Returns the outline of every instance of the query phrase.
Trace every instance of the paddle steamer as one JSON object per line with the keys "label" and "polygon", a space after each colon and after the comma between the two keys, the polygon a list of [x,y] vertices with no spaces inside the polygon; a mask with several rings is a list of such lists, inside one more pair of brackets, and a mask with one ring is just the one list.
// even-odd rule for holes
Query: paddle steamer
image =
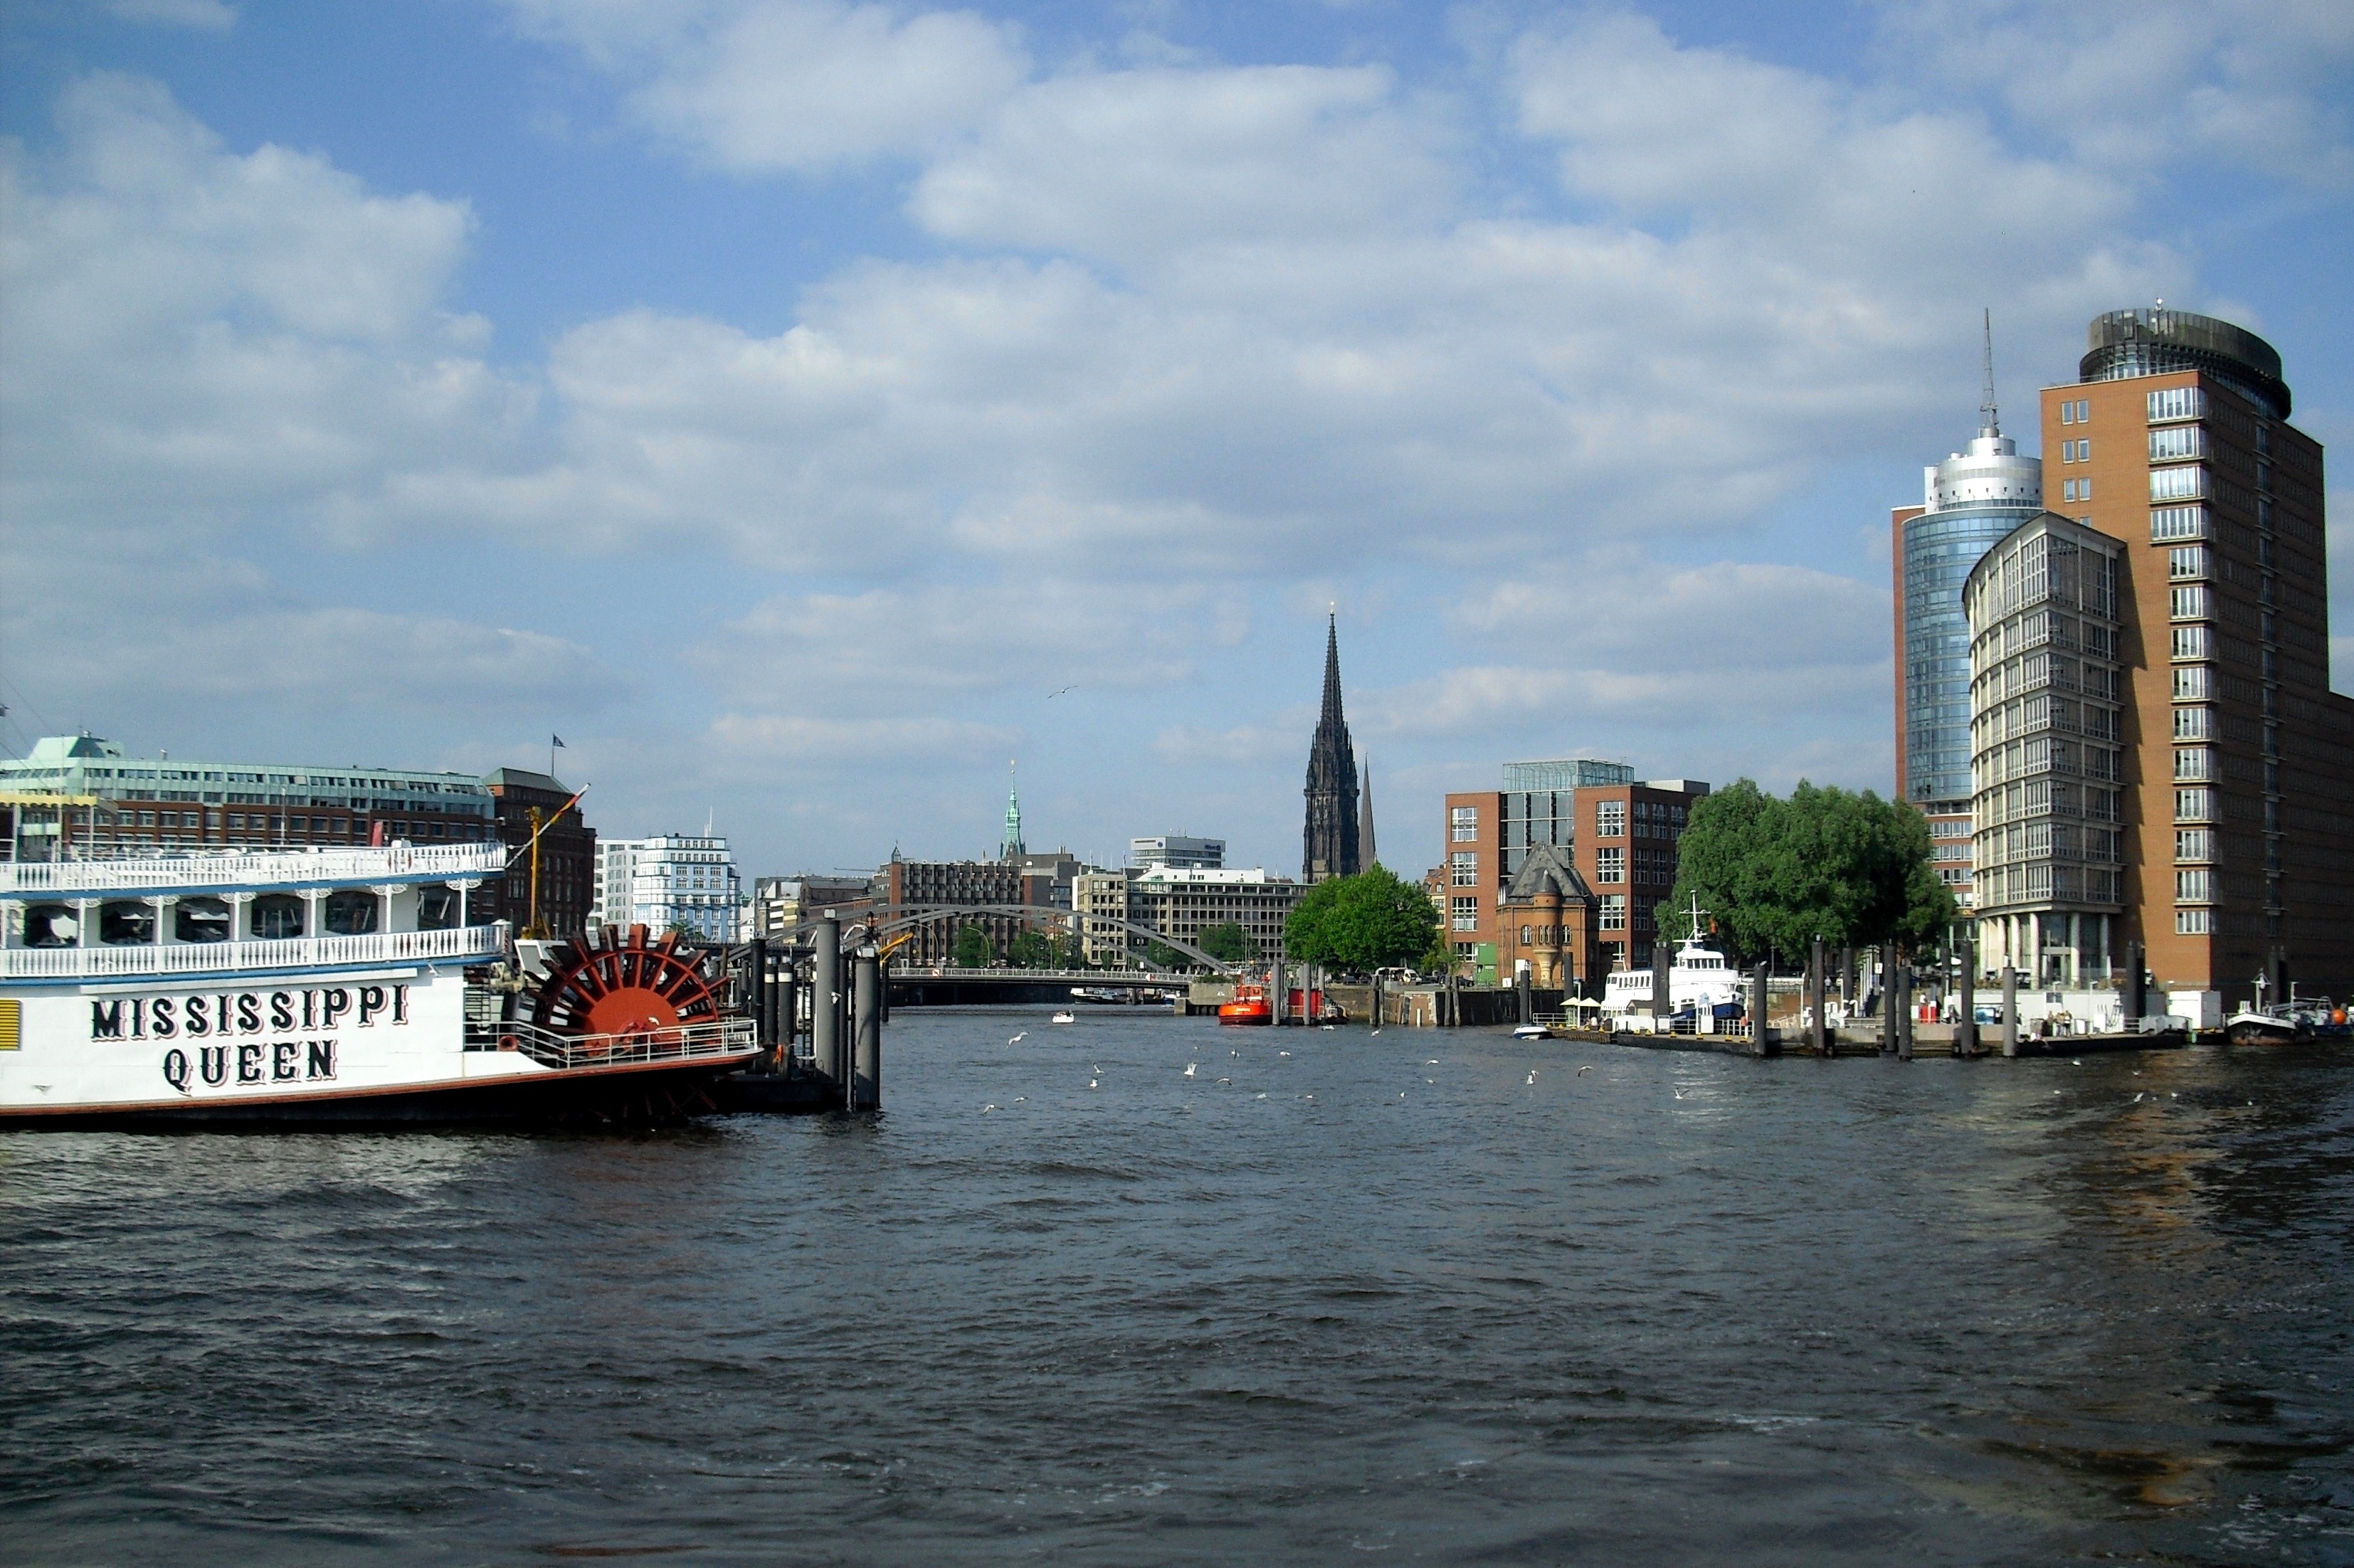
{"label": "paddle steamer", "polygon": [[504,871],[506,850],[496,842],[417,846],[398,842],[378,847],[257,850],[0,863],[0,1125],[184,1124],[624,1118],[693,1109],[710,1077],[747,1065],[758,1054],[753,1021],[732,1013],[721,955],[634,929],[592,941],[516,945],[505,925],[475,922],[469,895]]}

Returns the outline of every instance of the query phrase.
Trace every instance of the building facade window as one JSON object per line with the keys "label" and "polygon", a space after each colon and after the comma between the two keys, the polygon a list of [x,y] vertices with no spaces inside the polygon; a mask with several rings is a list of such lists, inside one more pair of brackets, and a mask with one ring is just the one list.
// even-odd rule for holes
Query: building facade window
{"label": "building facade window", "polygon": [[1624,894],[1603,895],[1600,901],[1599,928],[1603,930],[1623,930],[1627,928],[1628,898]]}
{"label": "building facade window", "polygon": [[2176,539],[2204,538],[2209,535],[2206,510],[2202,505],[2154,508],[2151,514],[2151,536],[2154,543]]}
{"label": "building facade window", "polygon": [[2204,545],[2174,546],[2168,551],[2169,577],[2176,580],[2204,580],[2211,576],[2211,563],[2209,551]]}
{"label": "building facade window", "polygon": [[2149,477],[2151,501],[2190,500],[2203,498],[2208,493],[2205,467],[2198,463],[2152,469]]}
{"label": "building facade window", "polygon": [[2175,792],[2175,817],[2178,821],[2208,821],[2213,819],[2213,791],[2209,788],[2178,789]]}
{"label": "building facade window", "polygon": [[1478,900],[1476,896],[1469,897],[1457,896],[1450,899],[1450,927],[1457,932],[1476,931],[1478,925]]}
{"label": "building facade window", "polygon": [[2214,738],[2213,709],[2203,706],[2186,706],[2174,709],[2174,738],[2178,740]]}
{"label": "building facade window", "polygon": [[2194,584],[2169,588],[2169,608],[2171,619],[2178,620],[2213,619],[2211,590],[2207,584]]}
{"label": "building facade window", "polygon": [[1626,853],[1623,847],[1601,847],[1596,850],[1596,869],[1597,882],[1608,884],[1623,883],[1626,879]]}
{"label": "building facade window", "polygon": [[2213,670],[2210,665],[2187,665],[2175,668],[2172,672],[2174,698],[2179,701],[2209,699],[2213,695]]}
{"label": "building facade window", "polygon": [[2179,863],[2196,863],[2211,861],[2213,857],[2213,832],[2207,829],[2177,829],[2175,859]]}
{"label": "building facade window", "polygon": [[2147,421],[2154,424],[2163,421],[2202,418],[2206,411],[2203,391],[2196,387],[2183,387],[2151,391],[2147,397]]}
{"label": "building facade window", "polygon": [[2175,874],[2176,901],[2185,903],[2204,903],[2210,901],[2211,885],[2211,874],[2207,869],[2179,869]]}
{"label": "building facade window", "polygon": [[2175,751],[2175,779],[2179,781],[2202,781],[2212,779],[2211,753],[2204,747],[2178,747]]}
{"label": "building facade window", "polygon": [[2204,908],[2177,909],[2175,918],[2175,930],[2178,935],[2206,935],[2211,932],[2211,912]]}
{"label": "building facade window", "polygon": [[1627,814],[1627,802],[1623,800],[1604,800],[1596,804],[1596,833],[1598,838],[1621,837],[1626,834]]}
{"label": "building facade window", "polygon": [[2148,458],[2152,462],[2200,458],[2207,456],[2203,428],[2196,425],[2183,425],[2152,429],[2148,435]]}
{"label": "building facade window", "polygon": [[1451,841],[1457,842],[1477,842],[1479,832],[1477,807],[1459,806],[1449,809]]}
{"label": "building facade window", "polygon": [[1475,886],[1479,885],[1478,868],[1478,854],[1474,852],[1456,852],[1449,855],[1449,884],[1453,886]]}
{"label": "building facade window", "polygon": [[2210,627],[2175,627],[2171,632],[2172,658],[2178,660],[2211,659],[2214,655],[2213,631]]}

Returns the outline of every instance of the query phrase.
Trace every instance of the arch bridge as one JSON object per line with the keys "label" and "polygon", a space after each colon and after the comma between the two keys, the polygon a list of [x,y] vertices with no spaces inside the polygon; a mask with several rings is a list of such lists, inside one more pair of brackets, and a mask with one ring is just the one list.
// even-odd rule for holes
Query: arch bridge
{"label": "arch bridge", "polygon": [[[1174,950],[1207,967],[1214,974],[1230,978],[1243,971],[1244,963],[1218,959],[1194,945],[1123,918],[1029,905],[895,906],[842,922],[845,942],[880,939],[931,923],[982,916],[1019,918],[1028,925],[1074,925],[1082,919],[1094,927],[1111,927]],[[1154,983],[1114,979],[1120,971],[1069,971],[1076,979],[1105,985]],[[820,921],[804,920],[791,928],[790,938],[799,941],[812,936]],[[1179,971],[1152,969],[1149,972],[1165,978]]]}

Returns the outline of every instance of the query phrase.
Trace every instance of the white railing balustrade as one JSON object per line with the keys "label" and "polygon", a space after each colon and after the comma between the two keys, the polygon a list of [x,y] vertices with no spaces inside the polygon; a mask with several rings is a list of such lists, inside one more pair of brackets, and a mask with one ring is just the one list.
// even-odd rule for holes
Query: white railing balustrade
{"label": "white railing balustrade", "polygon": [[499,929],[494,925],[430,930],[231,942],[16,948],[0,949],[0,978],[26,980],[77,980],[198,975],[442,960],[465,961],[489,960],[503,952]]}
{"label": "white railing balustrade", "polygon": [[563,1033],[521,1021],[469,1023],[469,1050],[514,1050],[547,1067],[559,1070],[718,1058],[750,1054],[758,1050],[755,1024],[751,1019],[731,1018],[619,1033],[581,1036]]}
{"label": "white railing balustrade", "polygon": [[106,860],[0,863],[0,896],[35,895],[67,896],[123,891],[334,883],[366,885],[391,880],[486,879],[502,874],[508,851],[498,842],[340,848],[308,852],[228,852]]}

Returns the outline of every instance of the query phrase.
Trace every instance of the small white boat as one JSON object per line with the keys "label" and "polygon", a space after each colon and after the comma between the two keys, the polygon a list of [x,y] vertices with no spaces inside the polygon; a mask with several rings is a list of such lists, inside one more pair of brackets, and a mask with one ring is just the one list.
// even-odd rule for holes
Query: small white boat
{"label": "small white boat", "polygon": [[1067,1024],[1076,1022],[1076,1014],[1070,1012],[1066,1011],[1056,1012],[1052,1015],[1051,1022],[1056,1024]]}
{"label": "small white boat", "polygon": [[1512,1037],[1521,1040],[1548,1039],[1553,1037],[1551,1030],[1545,1025],[1532,1022],[1516,1025],[1512,1031]]}

